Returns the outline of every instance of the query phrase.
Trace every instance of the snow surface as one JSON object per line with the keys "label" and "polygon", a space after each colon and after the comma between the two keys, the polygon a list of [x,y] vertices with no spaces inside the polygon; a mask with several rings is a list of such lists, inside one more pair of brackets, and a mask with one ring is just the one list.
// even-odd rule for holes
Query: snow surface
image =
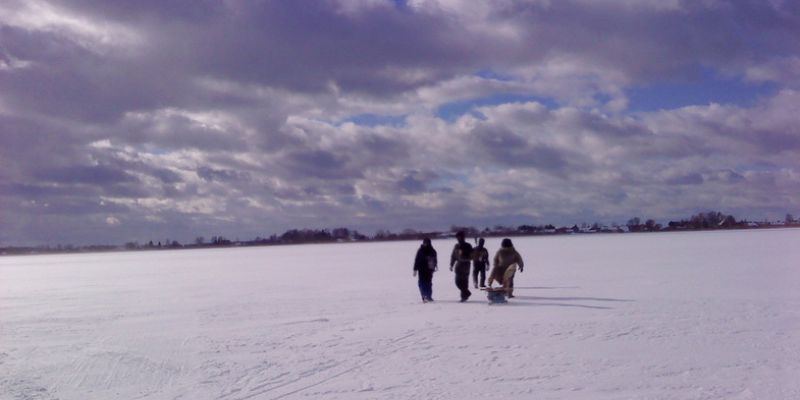
{"label": "snow surface", "polygon": [[[517,276],[517,297],[507,305],[489,305],[479,292],[462,305],[446,265],[454,241],[434,241],[442,267],[434,277],[434,304],[421,304],[411,266],[418,242],[369,243],[125,253],[0,257],[0,399],[472,399],[493,397],[513,399],[800,399],[800,372],[800,230],[776,230],[540,237],[513,239],[526,262],[525,272]],[[492,255],[500,242],[491,238],[487,244]]]}

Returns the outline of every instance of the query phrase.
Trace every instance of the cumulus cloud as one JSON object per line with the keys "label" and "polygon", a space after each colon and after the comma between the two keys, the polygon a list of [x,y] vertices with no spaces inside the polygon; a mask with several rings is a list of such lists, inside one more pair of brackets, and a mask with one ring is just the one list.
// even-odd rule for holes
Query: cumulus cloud
{"label": "cumulus cloud", "polygon": [[[187,241],[198,235],[261,236],[294,227],[349,226],[362,229],[440,228],[455,224],[538,222],[622,221],[635,214],[668,219],[711,207],[755,218],[796,210],[800,191],[797,66],[800,55],[800,6],[791,1],[585,1],[499,0],[479,3],[457,0],[274,2],[208,2],[14,1],[0,3],[0,243],[78,243],[172,238]],[[634,113],[630,91],[677,82],[703,82],[721,76],[730,81],[769,88],[746,102],[709,102]]]}

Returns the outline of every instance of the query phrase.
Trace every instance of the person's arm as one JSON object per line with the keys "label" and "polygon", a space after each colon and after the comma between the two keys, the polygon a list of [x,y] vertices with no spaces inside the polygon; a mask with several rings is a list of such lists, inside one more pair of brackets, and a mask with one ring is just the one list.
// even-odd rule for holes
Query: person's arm
{"label": "person's arm", "polygon": [[433,249],[432,252],[433,252],[434,268],[434,272],[437,271],[438,271],[438,255],[435,249]]}
{"label": "person's arm", "polygon": [[419,269],[419,266],[421,261],[422,253],[421,249],[419,249],[416,254],[416,255],[413,268],[413,275],[416,276]]}
{"label": "person's arm", "polygon": [[458,252],[458,245],[459,244],[455,245],[451,254],[450,267],[451,272],[457,260]]}
{"label": "person's arm", "polygon": [[523,272],[524,264],[523,260],[521,256],[517,251],[517,261],[519,272]]}

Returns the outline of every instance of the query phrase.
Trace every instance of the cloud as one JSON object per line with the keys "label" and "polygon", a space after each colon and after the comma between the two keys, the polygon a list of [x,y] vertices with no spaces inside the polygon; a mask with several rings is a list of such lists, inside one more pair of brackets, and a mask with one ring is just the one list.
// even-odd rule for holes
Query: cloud
{"label": "cloud", "polygon": [[70,166],[43,170],[36,173],[35,178],[41,182],[48,182],[64,184],[82,184],[105,185],[122,182],[129,182],[136,181],[136,178],[121,170],[105,166]]}
{"label": "cloud", "polygon": [[[457,223],[510,223],[527,218],[556,223],[581,219],[624,220],[635,214],[667,219],[718,205],[755,218],[777,211],[798,213],[798,99],[796,65],[800,55],[800,7],[790,1],[586,1],[500,0],[480,3],[458,0],[371,1],[269,2],[140,2],[11,0],[0,4],[0,221],[0,243],[85,242],[143,240],[159,235],[186,241],[199,235],[262,236],[289,228],[347,225],[361,229],[440,228]],[[636,113],[633,92],[710,78],[767,88],[745,102],[715,100]]]}
{"label": "cloud", "polygon": [[566,157],[563,152],[543,144],[533,144],[529,142],[522,136],[502,127],[496,127],[480,126],[468,134],[473,141],[475,158],[480,157],[482,153],[489,154],[491,163],[514,167],[535,167],[550,172],[558,173],[567,167]]}

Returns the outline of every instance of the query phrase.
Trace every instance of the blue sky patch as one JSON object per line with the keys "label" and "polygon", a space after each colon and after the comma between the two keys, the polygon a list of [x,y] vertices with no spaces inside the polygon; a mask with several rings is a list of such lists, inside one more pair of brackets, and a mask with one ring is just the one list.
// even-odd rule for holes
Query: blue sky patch
{"label": "blue sky patch", "polygon": [[484,69],[476,72],[475,75],[482,78],[486,79],[495,80],[506,82],[512,81],[513,77],[512,76],[500,73],[491,69]]}
{"label": "blue sky patch", "polygon": [[357,125],[370,127],[379,126],[389,126],[400,127],[405,125],[406,115],[382,115],[378,114],[364,113],[365,114],[360,114],[349,117],[343,120],[342,123],[351,122]]}
{"label": "blue sky patch", "polygon": [[629,89],[627,93],[629,100],[629,111],[636,112],[644,112],[674,109],[689,106],[703,106],[713,103],[743,106],[750,106],[759,98],[774,93],[777,89],[777,85],[766,83],[751,83],[745,82],[740,79],[722,78],[710,71],[702,71],[697,78],[689,81],[675,82],[660,82],[637,88]]}
{"label": "blue sky patch", "polygon": [[466,100],[447,103],[442,105],[436,109],[435,113],[438,117],[451,122],[463,115],[473,111],[474,108],[484,106],[492,106],[510,103],[538,102],[551,109],[557,108],[557,103],[552,99],[536,96],[504,93],[500,93],[493,95]]}
{"label": "blue sky patch", "polygon": [[392,0],[395,6],[395,8],[399,9],[403,9],[407,8],[407,0]]}

